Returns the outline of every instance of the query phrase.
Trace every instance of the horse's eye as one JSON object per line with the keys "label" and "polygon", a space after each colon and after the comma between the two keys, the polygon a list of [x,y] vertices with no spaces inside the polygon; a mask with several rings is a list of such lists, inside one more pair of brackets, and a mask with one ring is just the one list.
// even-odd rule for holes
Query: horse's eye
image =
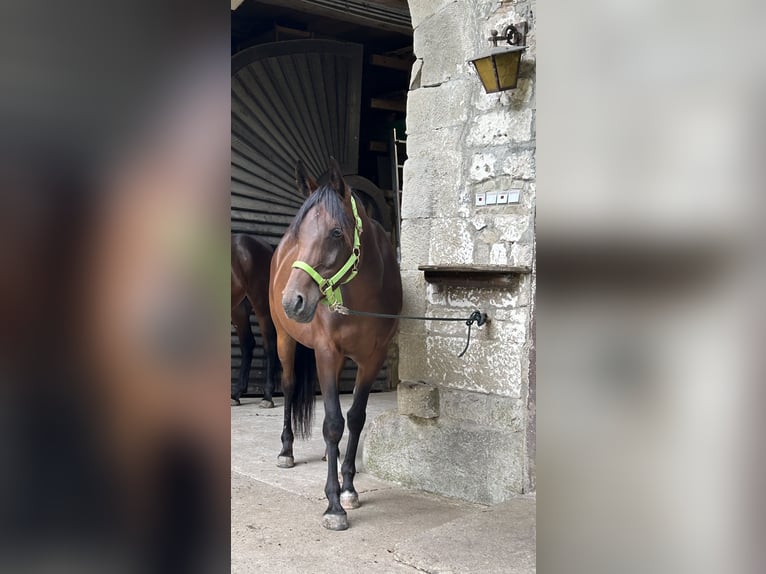
{"label": "horse's eye", "polygon": [[343,235],[342,229],[338,228],[334,228],[331,234],[333,238],[338,239],[342,237]]}

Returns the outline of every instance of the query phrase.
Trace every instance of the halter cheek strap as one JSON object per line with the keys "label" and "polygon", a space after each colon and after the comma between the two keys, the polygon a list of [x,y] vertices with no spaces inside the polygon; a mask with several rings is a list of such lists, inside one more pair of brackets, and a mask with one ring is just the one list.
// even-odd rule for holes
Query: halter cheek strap
{"label": "halter cheek strap", "polygon": [[318,285],[323,297],[321,302],[332,307],[343,305],[343,301],[340,286],[349,283],[357,275],[360,256],[360,236],[363,232],[362,221],[358,214],[355,200],[352,195],[351,200],[352,210],[355,222],[354,236],[352,253],[346,262],[333,276],[328,279],[323,278],[313,267],[302,261],[295,261],[291,267],[305,271]]}

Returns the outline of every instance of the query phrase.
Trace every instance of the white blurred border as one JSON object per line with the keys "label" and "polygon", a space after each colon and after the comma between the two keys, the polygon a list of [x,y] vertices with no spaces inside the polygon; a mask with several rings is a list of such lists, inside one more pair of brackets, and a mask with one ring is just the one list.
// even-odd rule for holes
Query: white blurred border
{"label": "white blurred border", "polygon": [[759,438],[749,409],[755,389],[752,351],[763,345],[758,339],[762,305],[761,242],[765,53],[761,45],[765,8],[755,2],[541,2],[535,15],[538,43],[538,205],[537,209],[538,273],[538,556],[540,572],[724,572],[759,571],[749,541],[759,538],[746,526],[761,503],[758,494],[745,488],[753,482],[751,450]]}

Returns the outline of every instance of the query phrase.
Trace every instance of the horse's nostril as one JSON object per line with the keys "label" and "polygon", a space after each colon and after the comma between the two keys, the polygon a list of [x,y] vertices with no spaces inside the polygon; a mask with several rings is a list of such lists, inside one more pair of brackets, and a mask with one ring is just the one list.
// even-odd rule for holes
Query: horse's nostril
{"label": "horse's nostril", "polygon": [[297,296],[296,294],[295,307],[295,312],[299,312],[303,309],[304,303],[304,299],[302,295],[298,294]]}

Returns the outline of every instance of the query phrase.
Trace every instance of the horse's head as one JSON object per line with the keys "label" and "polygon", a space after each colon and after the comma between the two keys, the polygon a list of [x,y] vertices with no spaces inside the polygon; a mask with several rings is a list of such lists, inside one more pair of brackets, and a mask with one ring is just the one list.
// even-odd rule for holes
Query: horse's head
{"label": "horse's head", "polygon": [[[307,265],[320,277],[326,279],[333,277],[344,265],[352,254],[355,220],[351,203],[351,191],[343,178],[340,166],[331,157],[328,184],[321,186],[309,175],[300,161],[296,168],[296,178],[299,189],[307,198],[287,232],[298,247],[297,260]],[[282,304],[287,317],[298,322],[307,323],[313,319],[318,304],[323,297],[316,278],[308,271],[294,267],[283,291]]]}

